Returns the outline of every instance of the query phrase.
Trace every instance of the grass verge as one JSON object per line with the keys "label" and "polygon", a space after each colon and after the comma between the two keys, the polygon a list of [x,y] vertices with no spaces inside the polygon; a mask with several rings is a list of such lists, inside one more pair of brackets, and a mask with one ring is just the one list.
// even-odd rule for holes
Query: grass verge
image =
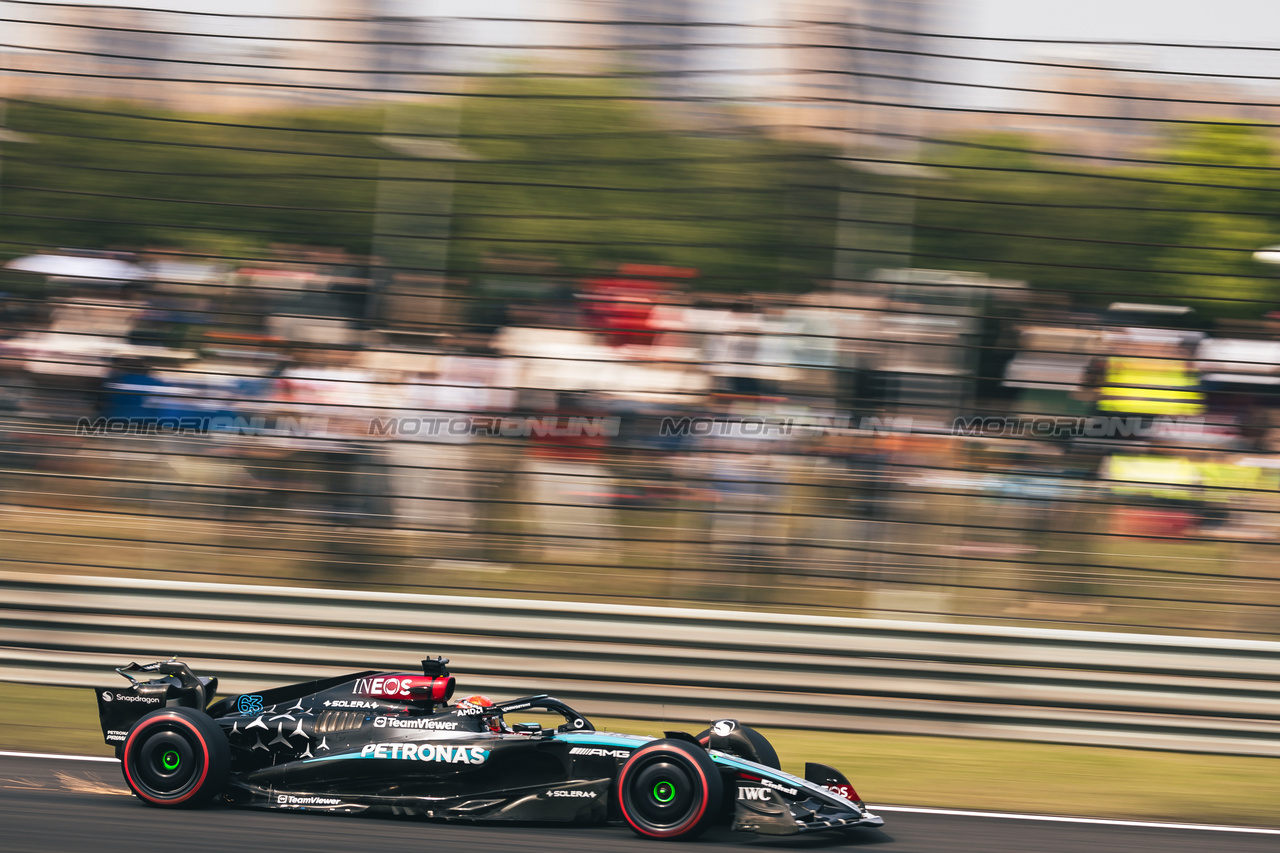
{"label": "grass verge", "polygon": [[[1036,744],[1005,741],[831,733],[784,729],[761,729],[782,756],[784,770],[802,774],[804,760],[816,760],[841,768],[869,802],[1170,821],[1280,826],[1280,759]],[[113,754],[102,739],[93,696],[88,689],[0,683],[0,749],[100,755]],[[592,717],[599,728],[661,736],[660,722]]]}

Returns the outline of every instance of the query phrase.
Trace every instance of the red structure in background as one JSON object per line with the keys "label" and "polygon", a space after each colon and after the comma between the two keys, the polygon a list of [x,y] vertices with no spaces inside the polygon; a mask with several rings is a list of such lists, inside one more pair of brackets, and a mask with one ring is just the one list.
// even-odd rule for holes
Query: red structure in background
{"label": "red structure in background", "polygon": [[584,279],[580,296],[583,301],[583,316],[587,326],[599,332],[607,343],[614,346],[633,344],[650,345],[657,333],[651,322],[651,315],[655,306],[663,301],[663,294],[672,291],[676,281],[697,278],[698,269],[679,267],[627,263],[620,265],[614,276]]}

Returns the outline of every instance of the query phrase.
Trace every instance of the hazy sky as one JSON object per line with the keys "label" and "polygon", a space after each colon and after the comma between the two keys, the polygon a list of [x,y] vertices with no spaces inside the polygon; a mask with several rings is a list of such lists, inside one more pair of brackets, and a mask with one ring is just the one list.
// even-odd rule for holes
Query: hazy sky
{"label": "hazy sky", "polygon": [[[1280,45],[1280,3],[1269,0],[1041,0],[944,0],[945,22],[952,31],[985,35],[1120,38]],[[155,0],[145,3],[122,0],[87,0],[105,5],[145,5],[160,8],[303,14],[322,8],[329,10],[342,6],[340,0]],[[484,15],[533,14],[549,4],[535,0],[401,0],[401,9],[420,8],[424,14],[436,14],[446,8]],[[744,15],[776,5],[779,0],[716,0],[720,5]],[[37,15],[37,7],[25,7],[25,15]]]}
{"label": "hazy sky", "polygon": [[[1044,0],[950,0],[938,25],[948,33],[1025,38],[1107,39],[1185,44],[1240,45],[1280,48],[1280,3],[1266,0],[1071,0],[1067,3]],[[1101,57],[1122,66],[1207,73],[1268,75],[1280,78],[1280,50],[1268,51],[1053,46],[941,40],[938,50],[1011,59]],[[1034,69],[966,62],[935,69],[953,79],[960,78],[986,84],[1025,85],[1034,80]],[[952,90],[947,97],[971,105],[994,107],[1009,106],[1016,96],[989,90]],[[1230,81],[1239,86],[1276,87],[1276,82]]]}
{"label": "hazy sky", "polygon": [[[931,29],[963,35],[1043,38],[1082,38],[1250,45],[1280,47],[1280,0],[1027,0],[940,0],[941,15]],[[1236,74],[1264,74],[1280,78],[1280,52],[1179,49],[1089,48],[940,39],[930,46],[940,52],[1007,59],[1101,58],[1126,67]],[[515,17],[559,17],[581,0],[382,0],[403,14]],[[107,5],[145,5],[176,10],[208,10],[303,15],[351,14],[362,5],[361,0],[86,0]],[[1035,69],[1015,65],[966,61],[940,64],[930,70],[932,77],[983,84],[1026,85],[1036,76]],[[785,13],[795,0],[703,0],[700,17],[728,21],[769,20]],[[180,19],[184,27],[205,32],[297,33],[306,25],[213,18]],[[1009,106],[1016,96],[995,91],[933,86],[929,99],[985,107]],[[517,33],[518,25],[487,25],[486,39],[521,44],[523,35],[536,40],[533,31]],[[0,7],[21,17],[40,18],[39,6],[11,6],[0,1]]]}
{"label": "hazy sky", "polygon": [[[1025,37],[1113,38],[1280,45],[1280,3],[1267,0],[1037,0],[942,0],[944,28],[960,33]],[[344,5],[341,0],[155,0],[145,3],[128,0],[78,0],[105,5],[143,5],[166,9],[297,14],[331,14]],[[399,0],[398,7],[430,15],[444,13],[503,16],[538,15],[540,9],[554,8],[557,4],[546,0]],[[786,0],[703,0],[717,8],[716,17],[755,17],[786,4]],[[11,10],[22,8],[24,16],[39,16],[39,7],[7,7]]]}
{"label": "hazy sky", "polygon": [[1280,4],[1269,0],[1071,0],[1067,2],[1051,2],[1047,0],[950,0],[947,16],[955,31],[979,34],[1021,37],[1104,38],[1185,42],[1206,42],[1280,46]]}

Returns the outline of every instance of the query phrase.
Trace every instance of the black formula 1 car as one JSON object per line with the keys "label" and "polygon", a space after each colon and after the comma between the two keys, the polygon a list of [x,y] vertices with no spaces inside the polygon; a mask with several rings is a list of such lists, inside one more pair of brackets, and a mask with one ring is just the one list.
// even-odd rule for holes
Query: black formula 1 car
{"label": "black formula 1 car", "polygon": [[[116,669],[131,682],[129,688],[95,688],[104,738],[116,749],[128,787],[145,803],[159,807],[192,807],[217,799],[239,806],[346,814],[399,814],[446,820],[587,823],[624,822],[641,836],[664,839],[690,838],[718,822],[740,831],[777,835],[881,825],[839,770],[809,762],[803,779],[782,771],[773,747],[757,732],[730,719],[717,720],[698,736],[672,731],[662,738],[600,732],[582,715],[550,695],[537,695],[496,703],[480,695],[451,704],[456,683],[442,658],[423,660],[423,672],[362,672],[214,700],[217,678],[196,676],[186,664],[173,660]],[[536,722],[510,723],[508,715],[553,712],[564,720],[553,729]]]}

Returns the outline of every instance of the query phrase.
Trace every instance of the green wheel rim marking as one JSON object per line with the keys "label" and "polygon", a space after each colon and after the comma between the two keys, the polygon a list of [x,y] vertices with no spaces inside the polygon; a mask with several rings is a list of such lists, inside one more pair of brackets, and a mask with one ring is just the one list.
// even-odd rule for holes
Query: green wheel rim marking
{"label": "green wheel rim marking", "polygon": [[653,791],[653,795],[656,800],[661,803],[669,803],[675,798],[675,789],[673,784],[668,781],[662,781],[655,785]]}
{"label": "green wheel rim marking", "polygon": [[162,756],[162,762],[165,769],[172,770],[177,768],[180,763],[180,756],[174,751],[171,750],[166,752]]}

